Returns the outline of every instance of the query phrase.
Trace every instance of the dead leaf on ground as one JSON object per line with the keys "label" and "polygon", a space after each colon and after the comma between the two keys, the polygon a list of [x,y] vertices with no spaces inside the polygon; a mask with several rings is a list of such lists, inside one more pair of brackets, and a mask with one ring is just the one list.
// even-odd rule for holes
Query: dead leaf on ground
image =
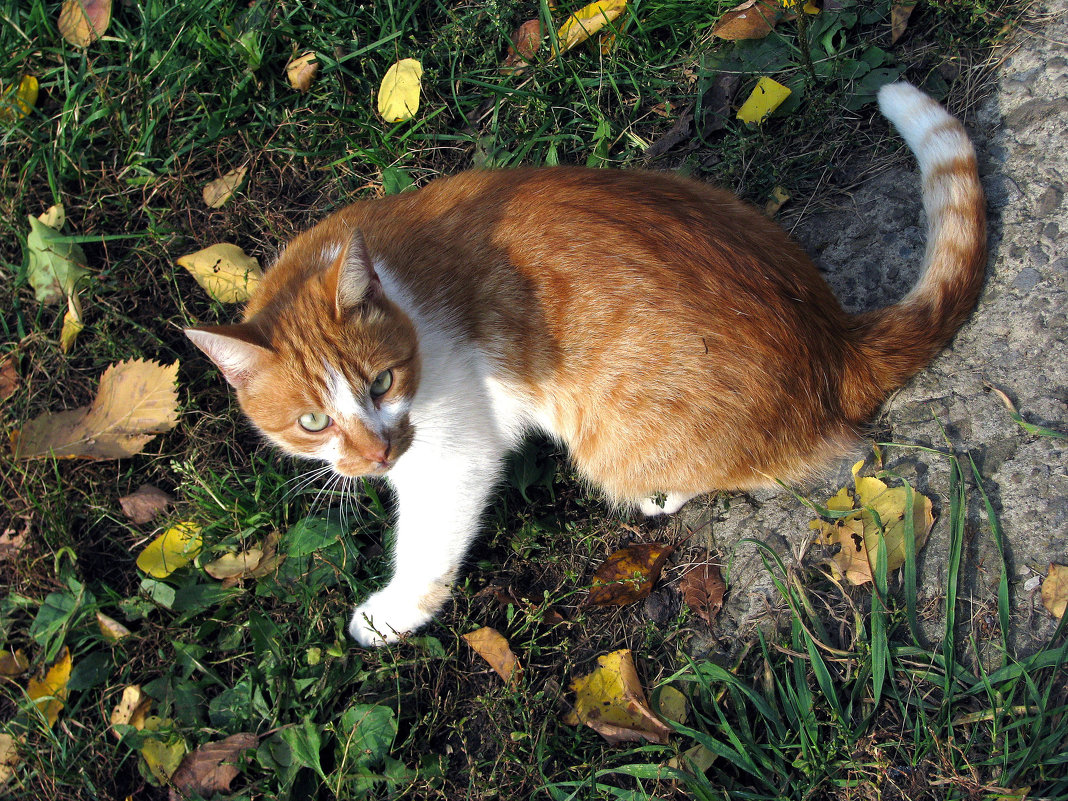
{"label": "dead leaf on ground", "polygon": [[464,639],[472,649],[482,657],[501,677],[508,686],[515,687],[522,675],[522,668],[515,654],[511,651],[508,641],[494,628],[486,626],[475,631],[462,635]]}
{"label": "dead leaf on ground", "polygon": [[167,509],[174,500],[170,495],[155,486],[146,484],[141,486],[134,492],[129,495],[120,497],[119,502],[124,514],[134,523],[142,525],[150,522]]}
{"label": "dead leaf on ground", "polygon": [[13,652],[4,652],[0,657],[0,676],[12,677],[16,677],[21,675],[27,671],[29,667],[29,661],[22,649],[18,649]]}
{"label": "dead leaf on ground", "polygon": [[569,16],[557,31],[558,51],[562,53],[585,41],[615,20],[623,13],[627,4],[626,0],[599,0],[583,7]]}
{"label": "dead leaf on ground", "polygon": [[184,757],[171,779],[176,789],[183,795],[192,794],[203,796],[210,796],[215,793],[229,793],[230,784],[240,772],[239,766],[245,751],[255,748],[258,743],[258,735],[251,733],[237,733],[220,741],[206,743]]}
{"label": "dead leaf on ground", "polygon": [[685,604],[705,622],[710,625],[721,609],[726,588],[719,567],[712,563],[706,562],[690,568],[680,581],[679,588]]}
{"label": "dead leaf on ground", "polygon": [[188,564],[198,555],[202,547],[201,527],[190,521],[184,521],[173,525],[147,545],[138,556],[136,560],[137,567],[153,578],[165,578],[174,571]]}
{"label": "dead leaf on ground", "polygon": [[68,43],[79,47],[86,47],[102,35],[110,24],[112,4],[111,0],[63,0],[58,23],[59,32]]}
{"label": "dead leaf on ground", "polygon": [[626,605],[643,599],[649,594],[658,579],[664,564],[675,548],[661,543],[639,543],[633,544],[610,555],[594,574],[589,595],[586,603],[591,606]]}
{"label": "dead leaf on ground", "polygon": [[891,8],[891,44],[896,43],[904,34],[907,28],[909,19],[915,7],[916,3],[909,3],[893,2]]}
{"label": "dead leaf on ground", "polygon": [[533,19],[525,22],[513,32],[506,56],[499,69],[501,74],[521,74],[533,58],[540,47],[543,37],[543,32],[540,20]]}
{"label": "dead leaf on ground", "polygon": [[319,70],[319,63],[314,52],[308,51],[291,59],[286,68],[287,78],[291,86],[301,92],[308,92]]}
{"label": "dead leaf on ground", "polygon": [[789,193],[781,186],[776,186],[771,191],[764,208],[763,212],[766,217],[773,218],[781,208],[790,198]]}
{"label": "dead leaf on ground", "polygon": [[243,165],[206,184],[203,189],[202,196],[206,205],[211,208],[220,208],[229,200],[241,185],[248,171],[247,165]]}
{"label": "dead leaf on ground", "polygon": [[262,549],[257,547],[252,547],[239,551],[226,553],[204,566],[205,571],[214,578],[220,580],[235,578],[242,578],[247,576],[256,569],[262,560],[264,553]]}
{"label": "dead leaf on ground", "polygon": [[63,412],[43,414],[28,423],[13,438],[12,450],[15,458],[26,459],[51,457],[62,458],[111,459],[131,456],[138,453],[157,435],[173,429],[177,424],[178,393],[175,384],[179,362],[169,365],[138,359],[110,365],[102,376],[96,397],[91,406]]}
{"label": "dead leaf on ground", "polygon": [[588,675],[574,680],[570,686],[576,693],[575,709],[564,720],[570,725],[587,725],[611,743],[646,740],[658,744],[666,744],[672,729],[655,715],[650,709],[636,672],[631,651],[626,648],[598,657],[598,668]]}
{"label": "dead leaf on ground", "polygon": [[691,138],[694,117],[692,106],[683,110],[676,121],[669,130],[662,135],[645,150],[643,157],[648,160],[659,157],[680,143]]}
{"label": "dead leaf on ground", "polygon": [[145,693],[139,685],[129,685],[124,690],[120,700],[111,713],[110,722],[112,734],[117,739],[121,739],[123,735],[116,727],[122,725],[128,725],[139,731],[143,730],[153,699]]}
{"label": "dead leaf on ground", "polygon": [[60,339],[60,348],[63,353],[69,353],[73,346],[76,339],[84,328],[81,303],[77,291],[67,295],[68,309],[63,318]]}
{"label": "dead leaf on ground", "polygon": [[420,103],[421,81],[424,72],[420,61],[410,58],[405,58],[392,65],[385,74],[379,88],[377,103],[379,113],[387,123],[398,123],[410,119],[417,113]]}
{"label": "dead leaf on ground", "polygon": [[767,0],[747,0],[739,5],[723,14],[712,29],[712,35],[730,41],[765,38],[775,27],[780,8]]}
{"label": "dead leaf on ground", "polygon": [[18,373],[17,373],[14,356],[9,354],[0,361],[0,403],[6,402],[17,390],[19,383]]}
{"label": "dead leaf on ground", "polygon": [[26,117],[36,105],[39,91],[39,82],[35,76],[26,75],[22,77],[18,84],[12,84],[5,87],[0,82],[0,122],[10,122]]}
{"label": "dead leaf on ground", "polygon": [[96,614],[97,623],[102,635],[111,642],[117,642],[126,637],[131,636],[132,632],[125,626],[121,623],[99,611]]}
{"label": "dead leaf on ground", "polygon": [[49,727],[53,726],[63,708],[68,693],[67,686],[71,675],[72,663],[69,648],[64,647],[57,659],[41,679],[31,678],[27,687],[27,695],[44,717]]}
{"label": "dead leaf on ground", "polygon": [[159,736],[150,736],[145,738],[141,745],[140,752],[155,782],[160,786],[166,785],[181,763],[187,751],[184,740],[173,732],[173,720],[161,718],[157,716],[148,716],[144,722],[143,731],[160,732]]}
{"label": "dead leaf on ground", "polygon": [[[845,487],[827,501],[827,507],[834,511],[847,511],[856,507],[856,513],[837,519],[831,523],[822,520],[810,521],[810,528],[819,531],[822,544],[840,546],[839,550],[832,558],[832,570],[856,585],[871,582],[880,537],[885,536],[888,573],[903,565],[905,558],[905,506],[908,489],[904,486],[891,489],[878,478],[857,476],[863,462],[857,462],[853,468],[855,491],[853,499]],[[923,548],[934,522],[932,502],[920,493],[913,491],[913,523],[916,553]],[[876,514],[883,527],[881,532]]]}
{"label": "dead leaf on ground", "polygon": [[1041,594],[1043,604],[1053,617],[1059,620],[1063,617],[1068,606],[1068,566],[1051,563],[1046,578],[1042,581]]}
{"label": "dead leaf on ground", "polygon": [[219,243],[176,259],[177,264],[185,268],[211,297],[223,303],[238,303],[247,301],[263,276],[257,259],[249,256],[239,247],[230,243]]}
{"label": "dead leaf on ground", "polygon": [[18,739],[5,732],[0,732],[0,794],[3,794],[3,785],[13,777],[20,760],[19,753],[19,748],[24,738]]}
{"label": "dead leaf on ground", "polygon": [[721,73],[716,77],[711,86],[705,93],[703,97],[701,117],[699,123],[702,134],[708,136],[713,133],[724,129],[729,121],[732,103],[740,83],[740,75],[728,73]]}
{"label": "dead leaf on ground", "polygon": [[13,527],[5,530],[0,535],[0,562],[16,557],[27,544],[27,537],[30,527],[30,521],[24,517],[22,530],[20,531]]}

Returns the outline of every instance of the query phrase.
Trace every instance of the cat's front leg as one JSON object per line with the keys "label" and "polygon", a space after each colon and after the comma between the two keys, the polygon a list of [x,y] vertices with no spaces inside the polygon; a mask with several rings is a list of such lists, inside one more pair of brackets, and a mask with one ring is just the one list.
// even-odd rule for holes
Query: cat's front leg
{"label": "cat's front leg", "polygon": [[504,449],[489,447],[472,459],[443,461],[415,460],[404,466],[404,458],[390,475],[398,500],[394,574],[388,584],[357,607],[349,625],[349,634],[363,646],[376,646],[395,641],[405,634],[416,630],[434,618],[450,596],[452,586],[469,546],[477,535],[482,514],[498,478]]}

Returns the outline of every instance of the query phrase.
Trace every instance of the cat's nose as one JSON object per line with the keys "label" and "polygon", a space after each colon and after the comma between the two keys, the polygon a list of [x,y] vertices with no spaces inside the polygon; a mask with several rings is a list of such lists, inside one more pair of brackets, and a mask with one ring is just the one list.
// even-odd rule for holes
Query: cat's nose
{"label": "cat's nose", "polygon": [[391,444],[388,440],[376,442],[374,446],[363,450],[361,454],[366,461],[384,467],[388,466],[388,461],[391,450]]}

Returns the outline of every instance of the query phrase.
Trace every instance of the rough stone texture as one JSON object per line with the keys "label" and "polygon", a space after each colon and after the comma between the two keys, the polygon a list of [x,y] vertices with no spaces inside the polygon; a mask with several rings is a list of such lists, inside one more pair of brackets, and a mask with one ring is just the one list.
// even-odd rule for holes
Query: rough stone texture
{"label": "rough stone texture", "polygon": [[[1029,435],[1015,424],[996,396],[983,388],[986,381],[1006,391],[1028,421],[1068,431],[1068,204],[1063,196],[1068,192],[1068,47],[1068,1],[1047,3],[1049,21],[1034,34],[1020,33],[1019,47],[1000,67],[994,91],[965,122],[975,142],[988,203],[990,255],[985,289],[975,314],[940,357],[889,400],[873,428],[881,440],[946,449],[942,427],[968,473],[967,453],[973,457],[1006,534],[1013,627],[1009,645],[1023,655],[1041,646],[1054,630],[1054,622],[1041,606],[1033,576],[1044,576],[1050,562],[1068,562],[1068,442]],[[870,180],[836,209],[806,216],[793,233],[815,258],[848,310],[857,311],[889,304],[905,294],[917,277],[925,243],[917,170],[911,163]],[[744,629],[758,621],[776,595],[754,545],[738,542],[747,537],[766,543],[790,562],[808,539],[808,522],[814,516],[787,492],[770,492],[692,502],[678,516],[683,526],[699,530],[694,544],[708,544],[731,561],[731,589],[723,626]],[[935,643],[942,635],[949,535],[949,462],[922,450],[888,449],[886,464],[934,501],[938,521],[919,562],[921,608],[929,611],[926,635]],[[964,625],[995,610],[999,573],[997,553],[981,500],[968,474],[969,507],[958,620]],[[835,477],[802,489],[806,496],[823,501],[851,479],[845,464]]]}

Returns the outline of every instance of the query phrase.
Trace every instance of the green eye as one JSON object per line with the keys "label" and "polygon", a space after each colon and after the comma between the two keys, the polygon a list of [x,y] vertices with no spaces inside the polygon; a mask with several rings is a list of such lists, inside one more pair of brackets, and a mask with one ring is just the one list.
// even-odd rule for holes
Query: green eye
{"label": "green eye", "polygon": [[320,412],[311,412],[301,415],[298,419],[299,425],[305,430],[313,433],[322,431],[332,423],[331,418],[325,414]]}
{"label": "green eye", "polygon": [[382,396],[389,390],[393,382],[393,375],[392,370],[387,370],[378,374],[370,386],[369,391],[371,396],[375,398]]}

